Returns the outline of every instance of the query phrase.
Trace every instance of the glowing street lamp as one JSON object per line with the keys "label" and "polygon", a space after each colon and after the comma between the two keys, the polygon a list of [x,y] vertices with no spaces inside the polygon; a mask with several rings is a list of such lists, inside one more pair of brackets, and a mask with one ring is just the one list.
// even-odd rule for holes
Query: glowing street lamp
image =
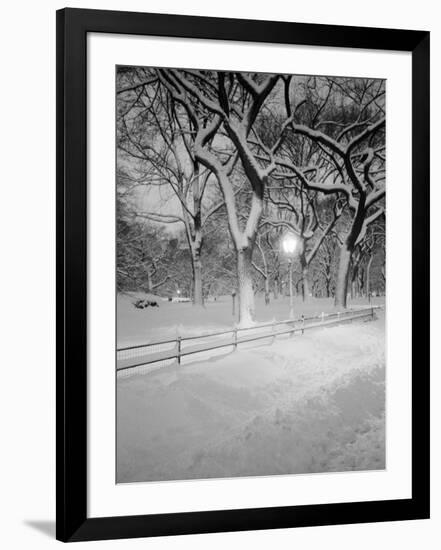
{"label": "glowing street lamp", "polygon": [[286,233],[283,237],[282,244],[283,250],[287,256],[292,258],[294,254],[298,244],[298,239],[295,234],[291,233]]}
{"label": "glowing street lamp", "polygon": [[289,280],[290,306],[290,318],[293,318],[293,298],[292,275],[292,261],[293,257],[298,245],[298,240],[297,236],[293,233],[287,233],[283,236],[282,243],[282,247],[284,252],[288,258]]}

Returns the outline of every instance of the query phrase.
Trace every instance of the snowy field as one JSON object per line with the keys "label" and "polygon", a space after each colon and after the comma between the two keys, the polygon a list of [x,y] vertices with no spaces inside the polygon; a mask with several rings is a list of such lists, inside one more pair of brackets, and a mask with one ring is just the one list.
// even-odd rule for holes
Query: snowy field
{"label": "snowy field", "polygon": [[[177,334],[181,336],[191,336],[211,332],[215,330],[230,328],[237,322],[237,303],[236,306],[236,315],[232,316],[232,296],[223,296],[214,301],[206,301],[206,308],[195,307],[190,303],[178,303],[163,301],[158,297],[142,293],[118,294],[117,301],[117,348],[121,347],[158,341],[170,338],[176,338]],[[256,296],[256,322],[279,321],[288,320],[290,307],[288,297],[282,297],[273,301],[266,307],[263,296]],[[332,298],[315,299],[311,298],[307,303],[297,296],[294,300],[294,316],[299,319],[303,313],[306,317],[335,311]],[[149,307],[145,309],[138,309],[133,306],[135,299],[147,297],[156,300],[160,307]],[[348,308],[368,307],[368,300],[364,298],[349,300]],[[376,305],[384,305],[384,297],[372,298],[371,304]]]}
{"label": "snowy field", "polygon": [[[272,345],[258,345],[221,357],[182,366],[170,366],[148,374],[139,374],[117,380],[117,482],[192,479],[385,469],[385,348],[384,313],[380,312],[377,320],[314,330],[288,339],[275,341]],[[197,315],[190,304],[172,304],[161,302],[160,307],[136,311],[127,298],[118,301],[119,341],[126,343],[164,338],[164,331],[212,329],[232,325],[231,299],[214,303]],[[257,316],[260,321],[286,318],[289,310],[288,300],[280,299],[267,308],[258,302]],[[296,312],[308,314],[332,310],[332,300],[315,300],[306,307],[296,299]],[[355,302],[351,306],[368,305]]]}

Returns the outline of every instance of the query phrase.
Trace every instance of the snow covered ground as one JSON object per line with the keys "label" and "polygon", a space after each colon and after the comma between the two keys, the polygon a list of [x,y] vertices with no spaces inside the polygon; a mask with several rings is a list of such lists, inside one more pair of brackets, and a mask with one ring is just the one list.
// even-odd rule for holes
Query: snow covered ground
{"label": "snow covered ground", "polygon": [[[158,341],[170,338],[176,338],[177,332],[182,336],[189,336],[212,332],[217,329],[230,328],[237,322],[237,303],[236,306],[236,316],[232,316],[232,296],[223,296],[214,301],[207,302],[205,307],[196,307],[189,303],[178,303],[163,301],[159,298],[151,295],[130,293],[132,294],[119,294],[117,298],[117,348],[121,347]],[[256,322],[276,321],[288,320],[290,307],[288,297],[282,297],[273,301],[266,307],[263,296],[256,296]],[[302,314],[306,317],[334,311],[333,299],[311,299],[304,303],[300,297],[296,297],[294,301],[294,314],[296,318],[300,318]],[[132,304],[137,298],[146,298],[157,299],[159,307],[149,307],[145,309],[137,309]],[[368,305],[367,299],[360,298],[349,302],[349,308],[357,308]],[[384,304],[384,297],[372,298],[372,304]]]}
{"label": "snow covered ground", "polygon": [[[230,477],[378,469],[385,468],[385,377],[384,314],[380,312],[378,320],[315,330],[268,345],[258,345],[218,358],[181,366],[170,366],[148,374],[117,378],[117,482]],[[139,310],[139,320],[146,313],[144,328],[133,323],[137,333],[130,335],[127,328],[121,339],[152,337],[152,315],[166,316],[162,302],[159,310]],[[169,304],[175,308],[178,327],[188,315],[187,329],[203,323],[190,315],[192,306],[188,304]],[[216,327],[226,321],[225,313],[232,305],[219,303],[217,308],[207,308]],[[279,311],[282,319],[286,317],[287,300],[281,300]],[[257,307],[259,320],[265,320],[265,305]],[[268,315],[278,315],[276,302]],[[155,327],[164,328],[159,319]]]}

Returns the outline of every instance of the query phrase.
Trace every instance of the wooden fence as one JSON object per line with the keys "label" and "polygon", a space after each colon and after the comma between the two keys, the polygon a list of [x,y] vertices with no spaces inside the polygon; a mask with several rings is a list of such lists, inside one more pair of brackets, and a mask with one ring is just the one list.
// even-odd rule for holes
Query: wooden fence
{"label": "wooden fence", "polygon": [[296,333],[301,334],[306,330],[364,319],[365,320],[373,319],[375,315],[375,310],[383,306],[374,306],[367,308],[327,314],[323,313],[314,317],[303,317],[291,320],[275,321],[252,326],[248,328],[233,328],[226,330],[221,330],[194,336],[181,337],[155,342],[126,347],[117,349],[117,357],[116,366],[118,373],[139,367],[152,364],[168,364],[172,361],[176,361],[180,365],[183,357],[199,354],[230,347],[234,350],[241,344],[267,339],[273,341],[279,336],[291,336]]}

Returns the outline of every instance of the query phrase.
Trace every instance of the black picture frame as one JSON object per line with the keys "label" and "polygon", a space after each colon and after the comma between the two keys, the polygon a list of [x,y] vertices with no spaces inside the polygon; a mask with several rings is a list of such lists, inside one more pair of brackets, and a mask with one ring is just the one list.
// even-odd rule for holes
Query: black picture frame
{"label": "black picture frame", "polygon": [[[429,33],[424,31],[347,27],[278,22],[77,9],[64,9],[57,12],[57,381],[57,419],[56,430],[57,473],[56,538],[62,541],[77,541],[294,527],[429,518]],[[412,331],[412,495],[410,499],[312,505],[97,518],[87,518],[87,200],[86,39],[89,32],[227,40],[334,47],[406,51],[412,54]]]}

